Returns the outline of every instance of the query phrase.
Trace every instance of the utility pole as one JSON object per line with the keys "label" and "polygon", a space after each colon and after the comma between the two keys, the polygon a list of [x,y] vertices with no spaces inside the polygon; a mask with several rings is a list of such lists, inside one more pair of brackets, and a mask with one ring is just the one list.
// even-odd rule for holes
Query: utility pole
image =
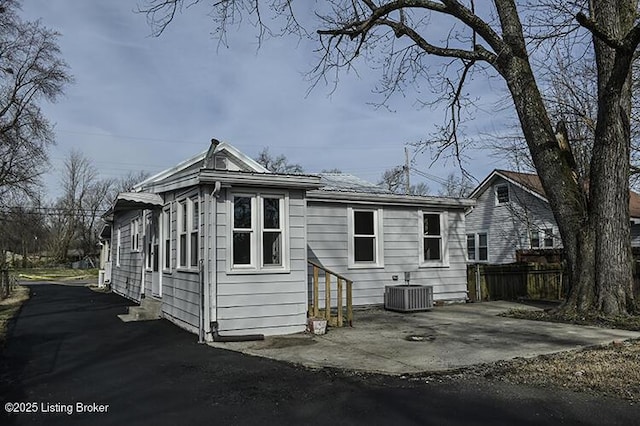
{"label": "utility pole", "polygon": [[404,168],[405,176],[405,194],[409,196],[410,190],[410,168],[408,148],[405,145],[404,151],[405,149],[405,164]]}

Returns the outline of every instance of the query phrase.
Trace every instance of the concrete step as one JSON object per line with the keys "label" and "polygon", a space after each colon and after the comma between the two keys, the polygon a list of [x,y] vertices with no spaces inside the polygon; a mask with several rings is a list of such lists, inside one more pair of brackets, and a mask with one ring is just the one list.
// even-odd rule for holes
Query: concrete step
{"label": "concrete step", "polygon": [[156,320],[162,318],[162,301],[156,299],[144,298],[139,306],[129,306],[127,314],[123,314],[117,315],[123,322],[137,321],[141,321]]}

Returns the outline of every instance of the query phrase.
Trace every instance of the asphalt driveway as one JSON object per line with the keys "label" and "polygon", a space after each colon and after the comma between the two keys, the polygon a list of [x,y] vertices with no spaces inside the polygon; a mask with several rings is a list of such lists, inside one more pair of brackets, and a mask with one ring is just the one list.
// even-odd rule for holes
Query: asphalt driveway
{"label": "asphalt driveway", "polygon": [[96,293],[87,288],[56,285],[31,285],[32,297],[23,307],[0,359],[0,424],[154,424],[158,425],[193,424],[223,425],[246,424],[434,424],[438,425],[457,424],[634,424],[640,416],[640,409],[629,402],[561,391],[509,385],[480,378],[469,381],[447,381],[436,383],[373,374],[345,373],[331,369],[312,369],[199,344],[196,337],[163,320],[123,323],[117,318],[131,303],[115,295]]}

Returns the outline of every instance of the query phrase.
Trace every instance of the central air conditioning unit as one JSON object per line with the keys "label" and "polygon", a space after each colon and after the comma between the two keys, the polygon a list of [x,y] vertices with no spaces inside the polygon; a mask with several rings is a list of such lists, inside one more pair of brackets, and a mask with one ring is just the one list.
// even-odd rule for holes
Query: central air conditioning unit
{"label": "central air conditioning unit", "polygon": [[396,285],[394,286],[385,286],[384,303],[385,309],[400,312],[412,312],[428,310],[433,308],[433,286],[411,285]]}

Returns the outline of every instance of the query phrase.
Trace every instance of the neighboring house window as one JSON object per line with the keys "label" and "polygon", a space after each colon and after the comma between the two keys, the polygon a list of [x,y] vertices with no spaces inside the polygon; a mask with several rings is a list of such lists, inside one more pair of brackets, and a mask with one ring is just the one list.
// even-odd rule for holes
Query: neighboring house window
{"label": "neighboring house window", "polygon": [[467,234],[467,259],[471,261],[475,261],[476,259],[476,246],[475,242],[476,238],[475,234]]}
{"label": "neighboring house window", "polygon": [[531,248],[540,248],[540,235],[539,231],[535,230],[530,232],[530,244]]}
{"label": "neighboring house window", "polygon": [[486,233],[479,233],[477,234],[478,240],[478,261],[488,261],[488,234]]}
{"label": "neighboring house window", "polygon": [[348,208],[349,222],[349,242],[348,247],[350,267],[360,267],[383,266],[382,245],[382,215],[380,210],[360,209],[356,209]]}
{"label": "neighboring house window", "polygon": [[500,205],[504,204],[509,203],[510,200],[509,187],[507,184],[502,184],[500,185],[496,185],[495,190],[496,201],[496,205]]}
{"label": "neighboring house window", "polygon": [[163,265],[164,269],[169,270],[171,269],[171,207],[169,206],[163,210],[163,221],[162,232],[163,238],[164,260]]}
{"label": "neighboring house window", "polygon": [[554,245],[553,230],[548,228],[544,230],[544,239],[543,243],[545,248],[553,248]]}
{"label": "neighboring house window", "polygon": [[554,244],[553,229],[548,228],[541,230],[537,230],[531,231],[530,238],[530,242],[531,248],[553,248]]}
{"label": "neighboring house window", "polygon": [[131,221],[130,226],[131,250],[135,252],[140,252],[140,234],[141,230],[140,223],[140,218],[136,218]]}
{"label": "neighboring house window", "polygon": [[240,270],[248,269],[257,270],[282,270],[286,265],[285,251],[286,236],[285,215],[286,199],[285,195],[261,194],[235,194],[231,196],[232,228],[231,244],[232,268]]}
{"label": "neighboring house window", "polygon": [[[420,246],[420,266],[448,266],[448,251],[446,238],[447,220],[445,212],[419,212],[420,221],[419,226],[421,239]],[[478,244],[474,240],[474,247]]]}
{"label": "neighboring house window", "polygon": [[467,236],[467,257],[469,261],[473,261],[484,262],[488,261],[488,237],[486,232],[481,232],[483,233],[469,234]]}

